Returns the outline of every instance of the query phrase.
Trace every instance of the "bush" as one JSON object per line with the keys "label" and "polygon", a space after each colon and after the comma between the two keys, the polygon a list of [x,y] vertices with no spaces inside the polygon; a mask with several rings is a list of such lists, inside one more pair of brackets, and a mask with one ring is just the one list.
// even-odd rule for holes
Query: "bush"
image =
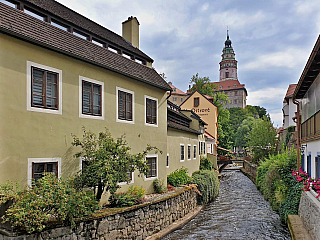
{"label": "bush", "polygon": [[201,170],[194,172],[192,175],[192,183],[193,183],[198,185],[198,190],[201,192],[202,196],[198,194],[197,195],[197,200],[198,204],[202,205],[210,202],[214,200],[217,196],[219,192],[219,181],[217,172],[206,170]]}
{"label": "bush", "polygon": [[270,156],[268,160],[262,161],[260,166],[258,169],[258,173],[256,181],[257,186],[263,195],[265,199],[269,201],[271,206],[273,210],[278,211],[280,216],[281,221],[286,223],[288,214],[297,214],[301,195],[301,190],[302,184],[296,181],[294,176],[292,176],[292,171],[296,166],[296,162],[297,156],[296,152],[293,148],[289,153],[286,150],[285,152],[274,156]]}
{"label": "bush", "polygon": [[163,193],[167,191],[167,189],[164,183],[164,180],[160,179],[156,179],[153,181],[153,185],[155,193]]}
{"label": "bush", "polygon": [[98,204],[91,192],[79,192],[73,188],[71,182],[56,178],[55,174],[45,174],[43,178],[39,179],[36,183],[33,181],[33,186],[10,195],[10,199],[14,199],[14,203],[8,209],[2,219],[5,222],[9,222],[12,226],[29,233],[36,232],[41,232],[46,227],[46,223],[50,220],[55,220],[74,226],[74,222],[75,218],[91,215],[98,208]]}
{"label": "bush", "polygon": [[176,170],[167,176],[167,183],[175,187],[177,187],[181,185],[185,185],[191,182],[191,177],[186,173],[188,173],[188,169],[184,167],[181,168]]}
{"label": "bush", "polygon": [[211,161],[207,158],[201,158],[200,161],[200,165],[199,170],[207,170],[211,171],[213,167],[212,168],[212,164]]}
{"label": "bush", "polygon": [[137,204],[143,203],[144,201],[145,191],[146,190],[141,187],[137,186],[130,186],[127,192],[120,192],[112,194],[110,198],[109,199],[110,205],[113,207],[122,207],[131,206]]}

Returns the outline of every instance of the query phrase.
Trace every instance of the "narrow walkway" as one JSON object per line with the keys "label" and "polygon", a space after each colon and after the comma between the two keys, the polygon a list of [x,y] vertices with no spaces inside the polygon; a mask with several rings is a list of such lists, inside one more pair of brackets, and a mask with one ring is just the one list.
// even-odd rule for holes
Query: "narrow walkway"
{"label": "narrow walkway", "polygon": [[264,200],[262,196],[251,181],[239,171],[222,172],[222,178],[219,196],[214,202],[206,206],[195,218],[182,228],[172,233],[163,239],[195,239],[240,240],[247,240],[252,239],[257,240],[275,240],[291,239],[289,231],[286,226],[281,225],[278,214],[271,210],[268,202]]}

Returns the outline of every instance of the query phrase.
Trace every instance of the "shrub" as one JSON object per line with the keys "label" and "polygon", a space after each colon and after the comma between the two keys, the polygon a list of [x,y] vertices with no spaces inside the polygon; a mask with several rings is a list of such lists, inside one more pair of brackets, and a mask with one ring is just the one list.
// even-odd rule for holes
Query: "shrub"
{"label": "shrub", "polygon": [[33,186],[17,192],[10,197],[14,199],[14,203],[8,209],[2,219],[5,222],[9,222],[12,226],[29,233],[34,232],[40,232],[46,227],[46,223],[50,220],[55,220],[74,226],[74,222],[75,218],[91,215],[98,207],[98,204],[91,192],[80,192],[74,189],[69,181],[65,181],[57,178],[52,174],[45,174],[43,178],[39,179],[37,182],[33,182]]}
{"label": "shrub", "polygon": [[201,192],[202,196],[198,194],[197,193],[197,198],[198,204],[202,205],[210,202],[214,200],[217,196],[219,192],[219,181],[217,172],[213,171],[205,170],[201,170],[194,172],[192,175],[192,183],[193,183],[198,185],[198,190]]}
{"label": "shrub", "polygon": [[113,207],[122,207],[131,206],[137,204],[143,203],[144,201],[145,191],[146,190],[141,187],[137,186],[130,186],[127,192],[120,192],[112,194],[110,198],[109,199],[110,205]]}
{"label": "shrub", "polygon": [[164,183],[164,180],[162,179],[155,179],[153,182],[154,191],[157,193],[162,193],[166,192],[167,189]]}
{"label": "shrub", "polygon": [[278,211],[280,216],[281,221],[286,223],[288,214],[297,214],[301,195],[301,190],[302,184],[295,181],[295,177],[292,174],[292,170],[296,165],[296,160],[297,156],[296,152],[293,148],[288,154],[287,150],[280,154],[273,156],[269,156],[269,159],[262,161],[258,169],[258,173],[256,181],[257,186],[263,195],[265,199],[269,201],[271,206],[273,210]]}
{"label": "shrub", "polygon": [[212,164],[211,161],[207,158],[201,158],[200,161],[200,165],[199,170],[209,170],[211,171],[213,167],[212,168]]}
{"label": "shrub", "polygon": [[167,176],[167,180],[168,184],[173,185],[171,186],[177,187],[181,185],[185,185],[191,182],[191,177],[186,173],[188,173],[188,169],[184,167],[181,168],[176,170]]}

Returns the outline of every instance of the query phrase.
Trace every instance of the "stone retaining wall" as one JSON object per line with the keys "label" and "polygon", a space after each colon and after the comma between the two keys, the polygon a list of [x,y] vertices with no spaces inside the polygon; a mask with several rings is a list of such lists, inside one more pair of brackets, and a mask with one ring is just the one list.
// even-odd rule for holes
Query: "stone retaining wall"
{"label": "stone retaining wall", "polygon": [[316,240],[320,240],[320,201],[315,197],[317,193],[313,192],[307,192],[303,191],[302,194],[299,207],[299,215],[305,227],[312,238]]}
{"label": "stone retaining wall", "polygon": [[256,182],[257,172],[257,166],[252,164],[249,162],[245,160],[244,160],[243,164],[243,168],[240,169],[246,176],[250,178],[251,181],[255,183]]}
{"label": "stone retaining wall", "polygon": [[68,240],[93,239],[105,240],[116,239],[144,239],[162,230],[194,210],[197,206],[196,192],[191,188],[186,188],[175,194],[162,198],[150,203],[145,203],[140,205],[127,208],[108,210],[97,214],[89,219],[77,222],[76,227],[73,229],[64,226],[48,229],[39,234],[23,235],[11,237],[0,234],[0,240],[6,239],[23,240],[57,239]]}

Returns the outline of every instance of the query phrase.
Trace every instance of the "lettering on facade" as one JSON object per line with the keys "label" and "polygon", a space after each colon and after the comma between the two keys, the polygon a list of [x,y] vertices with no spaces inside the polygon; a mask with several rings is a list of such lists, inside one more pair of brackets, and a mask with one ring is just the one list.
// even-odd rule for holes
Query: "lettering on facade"
{"label": "lettering on facade", "polygon": [[210,112],[210,108],[192,108],[191,110],[195,113],[196,113],[201,116],[202,115],[209,115],[207,114],[202,114],[205,113],[209,113]]}

